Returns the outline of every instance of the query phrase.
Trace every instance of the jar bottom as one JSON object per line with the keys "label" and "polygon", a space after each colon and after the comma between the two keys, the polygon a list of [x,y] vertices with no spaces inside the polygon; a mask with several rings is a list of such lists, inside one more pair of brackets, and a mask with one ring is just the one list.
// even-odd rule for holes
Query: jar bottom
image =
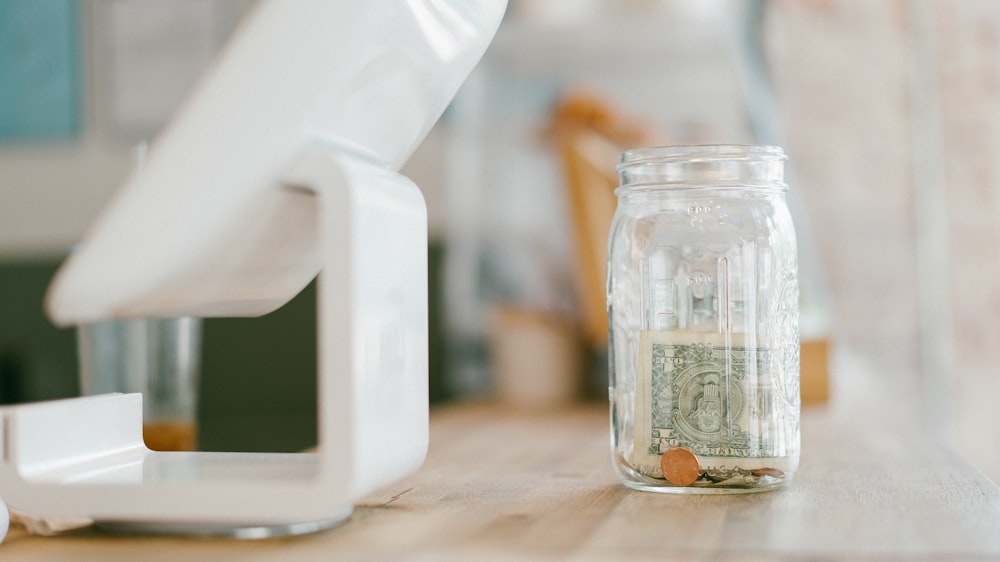
{"label": "jar bottom", "polygon": [[772,459],[778,464],[785,464],[782,470],[776,469],[733,469],[703,468],[697,480],[688,485],[675,485],[662,478],[648,475],[634,469],[619,455],[615,467],[618,477],[626,487],[640,491],[671,494],[702,494],[709,495],[758,493],[777,489],[784,486],[792,479],[796,462],[792,459]]}
{"label": "jar bottom", "polygon": [[708,495],[748,494],[772,491],[787,485],[789,479],[784,479],[768,484],[760,484],[750,487],[722,487],[700,486],[674,486],[663,484],[648,484],[640,482],[624,481],[624,485],[628,488],[639,491],[666,494],[676,494],[681,495],[685,494]]}

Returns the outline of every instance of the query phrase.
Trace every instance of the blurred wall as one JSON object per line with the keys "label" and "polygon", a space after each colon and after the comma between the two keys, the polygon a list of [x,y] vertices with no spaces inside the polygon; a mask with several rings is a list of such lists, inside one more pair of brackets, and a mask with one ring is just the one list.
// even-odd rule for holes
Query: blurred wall
{"label": "blurred wall", "polygon": [[996,480],[1000,479],[1000,417],[994,401],[1000,390],[1000,332],[992,315],[1000,310],[1000,157],[1000,3],[987,0],[891,0],[873,3],[862,0],[769,1],[766,29],[770,66],[787,136],[835,296],[839,337],[873,363],[890,390],[883,399],[908,402],[919,410],[922,427],[930,439],[944,439]]}

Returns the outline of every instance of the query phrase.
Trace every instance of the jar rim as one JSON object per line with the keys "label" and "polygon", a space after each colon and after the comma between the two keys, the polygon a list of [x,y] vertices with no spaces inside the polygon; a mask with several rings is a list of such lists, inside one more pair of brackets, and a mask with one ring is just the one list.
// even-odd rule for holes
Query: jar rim
{"label": "jar rim", "polygon": [[636,148],[622,152],[617,170],[622,182],[616,192],[620,195],[638,190],[646,191],[662,188],[721,188],[734,187],[784,191],[789,187],[784,181],[784,163],[787,157],[781,147],[768,145],[721,144],[717,145],[683,145]]}
{"label": "jar rim", "polygon": [[788,160],[781,147],[772,145],[709,144],[704,145],[681,145],[646,147],[624,150],[620,156],[620,162],[617,168],[619,172],[624,168],[636,164],[652,161],[699,160],[747,159],[762,160]]}

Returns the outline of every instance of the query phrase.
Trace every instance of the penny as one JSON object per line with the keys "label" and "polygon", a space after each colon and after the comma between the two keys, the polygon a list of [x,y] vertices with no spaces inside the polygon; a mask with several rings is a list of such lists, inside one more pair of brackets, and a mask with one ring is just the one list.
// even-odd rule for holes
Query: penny
{"label": "penny", "polygon": [[757,469],[753,469],[750,471],[752,475],[757,476],[768,476],[780,479],[784,477],[784,472],[778,469],[774,468],[759,468]]}
{"label": "penny", "polygon": [[668,450],[661,456],[661,468],[664,478],[669,482],[677,486],[687,486],[695,482],[698,478],[700,474],[699,462],[696,456],[689,449],[681,447],[676,447]]}

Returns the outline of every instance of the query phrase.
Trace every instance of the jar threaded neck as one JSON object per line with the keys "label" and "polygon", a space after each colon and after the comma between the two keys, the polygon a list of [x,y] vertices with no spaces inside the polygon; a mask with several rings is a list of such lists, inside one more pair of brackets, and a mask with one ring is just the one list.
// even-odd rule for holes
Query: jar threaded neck
{"label": "jar threaded neck", "polygon": [[620,190],[630,190],[634,188],[649,189],[659,186],[677,188],[719,187],[738,186],[783,191],[787,190],[787,185],[784,181],[784,162],[787,158],[781,148],[773,146],[733,145],[692,145],[657,147],[634,149],[623,152],[617,169],[620,179]]}

